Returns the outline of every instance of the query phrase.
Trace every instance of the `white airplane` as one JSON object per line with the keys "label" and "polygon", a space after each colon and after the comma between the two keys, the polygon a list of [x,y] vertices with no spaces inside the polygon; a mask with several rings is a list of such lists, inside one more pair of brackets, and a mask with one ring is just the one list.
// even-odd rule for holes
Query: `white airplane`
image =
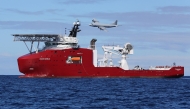
{"label": "white airplane", "polygon": [[114,23],[110,24],[103,24],[98,22],[100,21],[98,21],[94,19],[93,19],[91,24],[89,24],[89,26],[96,27],[97,27],[101,30],[102,30],[106,31],[106,27],[107,28],[117,27],[118,26],[117,23],[117,19]]}

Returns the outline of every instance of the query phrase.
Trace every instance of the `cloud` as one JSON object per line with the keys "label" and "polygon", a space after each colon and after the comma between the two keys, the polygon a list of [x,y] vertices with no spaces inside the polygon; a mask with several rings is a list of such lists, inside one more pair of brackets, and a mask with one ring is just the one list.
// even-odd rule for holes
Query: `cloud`
{"label": "cloud", "polygon": [[2,58],[7,57],[11,57],[12,55],[8,53],[0,53],[0,58],[1,58],[4,57]]}
{"label": "cloud", "polygon": [[4,59],[2,60],[11,59],[17,58],[22,55],[24,54],[19,54],[21,53],[17,54],[16,53],[14,54],[7,52],[0,52],[0,60]]}
{"label": "cloud", "polygon": [[64,1],[59,0],[58,3],[65,4],[89,4],[98,3],[106,0],[67,0],[63,2]]}
{"label": "cloud", "polygon": [[66,27],[71,27],[71,25],[64,23],[60,22],[42,21],[0,21],[0,28],[3,29],[13,29],[17,30],[15,29],[24,30],[36,30],[41,31],[58,32],[59,34],[60,29],[64,29]]}
{"label": "cloud", "polygon": [[163,12],[176,13],[187,13],[185,12],[190,13],[190,6],[167,6],[165,7],[161,7],[157,8],[157,10]]}
{"label": "cloud", "polygon": [[30,12],[32,11],[26,11],[15,9],[4,9],[4,11],[7,11],[19,14],[30,15],[40,15],[48,13],[53,14],[59,14],[57,13],[62,12],[65,10],[61,9],[50,9],[39,11]]}
{"label": "cloud", "polygon": [[129,42],[136,47],[134,48],[137,49],[152,49],[150,50],[156,49],[173,50],[174,50],[182,52],[188,52],[190,44],[189,42],[190,38],[190,32],[168,32],[164,33],[158,32],[140,32],[142,31],[137,32],[133,32],[127,31],[126,33],[124,32],[120,33],[114,37],[103,40],[106,42],[111,42],[123,44],[127,42]]}
{"label": "cloud", "polygon": [[23,11],[16,9],[5,9],[5,11],[7,11],[20,14],[31,15],[40,15],[45,13],[42,11],[31,12],[27,11]]}
{"label": "cloud", "polygon": [[47,9],[49,10],[45,10],[45,12],[53,14],[58,14],[60,12],[66,11],[63,9]]}

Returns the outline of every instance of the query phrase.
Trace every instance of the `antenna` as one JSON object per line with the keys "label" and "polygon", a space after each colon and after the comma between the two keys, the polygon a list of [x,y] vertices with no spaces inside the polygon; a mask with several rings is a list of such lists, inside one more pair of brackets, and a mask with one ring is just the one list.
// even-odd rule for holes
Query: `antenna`
{"label": "antenna", "polygon": [[60,33],[58,34],[62,35],[62,26],[60,24],[60,30],[59,31]]}

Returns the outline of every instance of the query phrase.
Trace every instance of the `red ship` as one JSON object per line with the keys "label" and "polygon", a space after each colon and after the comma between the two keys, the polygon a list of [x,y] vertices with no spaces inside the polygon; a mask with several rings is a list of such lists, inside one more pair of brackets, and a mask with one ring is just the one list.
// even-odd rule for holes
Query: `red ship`
{"label": "red ship", "polygon": [[[126,58],[128,54],[133,54],[133,46],[129,43],[125,43],[124,47],[116,46],[102,46],[104,51],[104,55],[103,59],[97,59],[97,50],[95,49],[95,45],[96,39],[92,39],[90,43],[90,48],[82,48],[78,45],[77,34],[81,30],[79,29],[80,23],[78,20],[77,22],[74,22],[74,26],[72,28],[69,35],[62,36],[57,34],[14,34],[14,41],[23,41],[29,50],[29,54],[27,54],[18,58],[18,63],[19,71],[25,75],[19,77],[67,77],[71,78],[92,77],[105,77],[103,78],[112,77],[154,77],[169,77],[167,78],[173,77],[175,78],[184,76],[184,66],[176,66],[175,64],[172,66],[163,66],[151,67],[148,69],[144,69],[136,65],[133,69],[129,69]],[[121,55],[121,59],[118,66],[114,65],[112,59],[112,54],[116,54]],[[39,51],[39,42],[45,42],[45,47]],[[32,50],[34,41],[38,43],[37,48],[35,51]],[[25,41],[31,42],[31,47],[29,49]]]}

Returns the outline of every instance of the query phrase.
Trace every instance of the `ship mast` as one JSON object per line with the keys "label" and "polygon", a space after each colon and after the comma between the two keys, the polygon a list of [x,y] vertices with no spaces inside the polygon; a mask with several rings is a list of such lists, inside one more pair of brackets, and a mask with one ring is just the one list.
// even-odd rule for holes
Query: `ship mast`
{"label": "ship mast", "polygon": [[79,29],[80,23],[78,19],[77,21],[73,23],[74,25],[71,31],[70,32],[69,37],[76,37],[77,36],[77,32],[78,32],[82,31]]}

